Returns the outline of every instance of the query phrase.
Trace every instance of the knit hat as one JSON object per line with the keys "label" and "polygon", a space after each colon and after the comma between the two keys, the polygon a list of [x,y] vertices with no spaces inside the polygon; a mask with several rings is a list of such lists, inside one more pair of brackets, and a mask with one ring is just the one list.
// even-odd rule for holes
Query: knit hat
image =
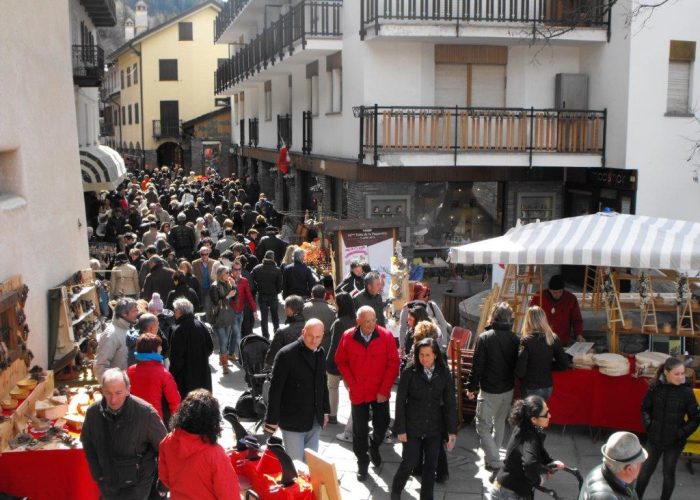
{"label": "knit hat", "polygon": [[159,293],[155,292],[152,295],[151,301],[148,304],[148,310],[153,313],[159,313],[163,310],[164,306]]}
{"label": "knit hat", "polygon": [[564,288],[564,281],[561,275],[555,275],[550,278],[549,282],[548,287],[551,290],[563,290]]}

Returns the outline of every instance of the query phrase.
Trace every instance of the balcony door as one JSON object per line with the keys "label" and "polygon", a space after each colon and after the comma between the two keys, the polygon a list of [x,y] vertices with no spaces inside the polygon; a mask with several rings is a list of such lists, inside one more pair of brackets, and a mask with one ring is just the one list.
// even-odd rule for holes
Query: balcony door
{"label": "balcony door", "polygon": [[452,107],[457,106],[501,108],[505,107],[506,66],[499,64],[435,64],[435,105],[442,107]]}
{"label": "balcony door", "polygon": [[180,135],[177,132],[179,128],[179,101],[173,100],[175,101],[160,101],[161,132],[163,137],[176,137]]}

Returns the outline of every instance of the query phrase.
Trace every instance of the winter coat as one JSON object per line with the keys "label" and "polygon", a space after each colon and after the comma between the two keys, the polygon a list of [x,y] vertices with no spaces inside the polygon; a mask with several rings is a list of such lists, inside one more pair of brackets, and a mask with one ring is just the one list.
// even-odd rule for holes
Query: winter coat
{"label": "winter coat", "polygon": [[192,390],[202,388],[212,391],[212,382],[208,359],[213,351],[213,342],[209,331],[205,325],[194,318],[194,315],[188,314],[176,319],[176,325],[171,335],[170,370],[177,384],[179,392],[183,398]]}
{"label": "winter coat", "polygon": [[257,311],[257,306],[252,294],[249,282],[246,278],[242,277],[236,281],[237,293],[231,300],[231,306],[233,311],[238,314],[243,314],[246,304],[252,312]]}
{"label": "winter coat", "polygon": [[508,444],[503,469],[499,472],[497,479],[501,485],[524,497],[530,498],[535,487],[540,485],[543,475],[549,471],[547,467],[553,460],[544,447],[545,433],[530,424],[526,424],[522,427],[516,426],[514,429]]}
{"label": "winter coat", "polygon": [[260,239],[256,247],[255,253],[258,260],[262,261],[267,250],[272,250],[275,255],[275,261],[278,265],[282,260],[288,246],[288,243],[282,240],[276,235],[269,235]]}
{"label": "winter coat", "polygon": [[[106,399],[93,403],[87,410],[80,437],[92,477],[97,482],[103,497],[111,499],[118,498],[147,498],[157,472],[156,459],[160,442],[166,434],[166,430],[157,412],[150,404],[133,395],[127,397],[122,407],[116,415],[106,409]],[[119,478],[119,471],[132,470],[137,467],[137,483],[125,488]],[[132,462],[131,466],[127,466],[127,461]]]}
{"label": "winter coat", "polygon": [[174,289],[174,283],[173,278],[176,273],[172,269],[165,267],[163,261],[159,261],[150,271],[145,280],[143,290],[140,297],[145,300],[150,301],[153,293],[156,292],[160,294],[160,297],[168,297],[170,291]]}
{"label": "winter coat", "polygon": [[163,439],[160,445],[160,454],[158,466],[159,478],[169,489],[172,499],[222,500],[236,500],[240,499],[239,480],[230,460],[222,446],[204,441],[199,435],[192,434],[181,429],[177,428]]}
{"label": "winter coat", "polygon": [[305,321],[314,318],[319,319],[324,325],[324,334],[321,345],[326,353],[329,351],[331,340],[330,329],[336,318],[336,310],[328,302],[323,299],[311,299],[304,304],[303,314]]}
{"label": "winter coat", "polygon": [[131,385],[130,392],[131,394],[139,397],[152,405],[156,410],[162,420],[164,416],[163,409],[163,399],[167,403],[172,416],[177,410],[181,400],[175,381],[171,373],[158,361],[139,361],[138,363],[129,367],[127,371]]}
{"label": "winter coat", "polygon": [[583,323],[577,298],[572,293],[564,290],[560,300],[554,300],[548,290],[542,292],[542,299],[540,303],[540,295],[536,294],[530,302],[531,306],[536,305],[540,306],[545,312],[549,324],[552,329],[559,337],[563,346],[569,345],[570,341],[583,334]]}
{"label": "winter coat", "polygon": [[128,352],[126,344],[126,336],[131,326],[124,318],[115,318],[105,329],[99,337],[93,368],[96,379],[100,381],[105,371],[110,368],[119,368],[126,371],[128,365]]}
{"label": "winter coat", "polygon": [[168,309],[173,310],[174,308],[173,304],[176,299],[183,297],[190,301],[193,305],[195,311],[200,310],[200,303],[199,296],[196,290],[192,289],[187,283],[180,283],[167,295],[166,306]]}
{"label": "winter coat", "polygon": [[315,423],[323,425],[324,415],[330,413],[329,395],[326,380],[325,353],[322,348],[312,352],[305,345],[302,338],[283,347],[277,354],[274,361],[265,422],[271,424],[278,424],[281,429],[294,432],[309,432]]}
{"label": "winter coat", "polygon": [[293,342],[298,339],[304,326],[305,322],[302,315],[296,315],[287,318],[286,324],[281,326],[274,334],[271,344],[266,354],[265,361],[266,368],[272,367],[276,355],[281,348]]}
{"label": "winter coat", "polygon": [[168,242],[175,251],[178,258],[183,257],[189,259],[192,255],[194,251],[196,239],[194,230],[184,224],[179,224],[172,227],[168,235]]}
{"label": "winter coat", "polygon": [[228,327],[233,324],[235,314],[231,307],[231,299],[227,297],[232,290],[231,285],[226,281],[215,281],[209,289],[209,295],[211,300],[212,308],[213,326],[216,328],[223,328]]}
{"label": "winter coat", "polygon": [[399,358],[394,337],[390,332],[380,326],[376,326],[368,343],[366,344],[359,327],[348,329],[343,335],[338,346],[335,357],[335,361],[343,379],[348,388],[352,404],[359,404],[377,401],[377,393],[389,397],[391,393],[391,388],[398,372],[399,364]]}
{"label": "winter coat", "polygon": [[281,269],[271,260],[263,259],[261,264],[259,264],[253,268],[251,275],[259,295],[277,295],[282,291],[283,277]]}
{"label": "winter coat", "polygon": [[385,327],[384,306],[383,297],[379,294],[372,296],[365,289],[361,293],[354,297],[354,301],[356,310],[363,306],[369,306],[373,308],[375,312],[378,326]]}
{"label": "winter coat", "polygon": [[434,369],[432,377],[429,381],[422,365],[415,365],[411,364],[402,371],[396,397],[394,432],[417,438],[440,436],[444,434],[457,434],[457,415],[454,388],[451,375],[445,366],[434,365]]}
{"label": "winter coat", "polygon": [[361,276],[357,276],[351,272],[347,277],[342,280],[336,288],[335,291],[336,294],[343,292],[347,293],[354,297],[358,294],[364,290],[364,281]]}
{"label": "winter coat", "polygon": [[[204,287],[203,270],[203,262],[201,258],[192,261],[192,272],[199,282],[201,287]],[[218,269],[221,265],[219,261],[209,258],[208,260],[209,282],[210,287],[216,280],[216,273]]]}
{"label": "winter coat", "polygon": [[550,388],[553,384],[551,370],[565,370],[569,368],[569,361],[557,336],[551,346],[547,344],[545,334],[536,331],[530,337],[521,339],[519,352],[514,375],[522,381],[523,386],[528,389]]}
{"label": "winter coat", "polygon": [[467,382],[467,389],[473,393],[481,389],[490,394],[501,394],[514,389],[514,374],[520,342],[518,336],[510,330],[510,325],[502,324],[495,324],[493,328],[481,334],[478,339],[473,358],[473,366]]}
{"label": "winter coat", "polygon": [[661,379],[649,389],[643,400],[641,409],[642,421],[646,429],[649,441],[656,446],[662,448],[684,445],[688,438],[697,428],[700,423],[700,409],[692,389],[686,385],[678,385],[667,383],[662,375]]}
{"label": "winter coat", "polygon": [[316,284],[316,280],[311,270],[306,264],[295,262],[284,267],[283,272],[283,297],[285,298],[291,295],[298,295],[304,298],[308,298],[311,294],[312,287]]}
{"label": "winter coat", "polygon": [[338,376],[340,376],[340,373],[335,362],[335,355],[342,336],[345,331],[356,326],[357,321],[354,315],[349,316],[343,316],[336,319],[332,325],[330,331],[331,342],[327,352],[326,365],[326,369],[328,373]]}
{"label": "winter coat", "polygon": [[594,468],[586,477],[577,500],[637,500],[638,496],[635,490],[632,486],[623,487],[611,471],[603,464]]}
{"label": "winter coat", "polygon": [[133,265],[126,263],[113,267],[110,280],[110,294],[112,298],[118,298],[122,296],[138,297],[140,289],[138,278],[138,271]]}

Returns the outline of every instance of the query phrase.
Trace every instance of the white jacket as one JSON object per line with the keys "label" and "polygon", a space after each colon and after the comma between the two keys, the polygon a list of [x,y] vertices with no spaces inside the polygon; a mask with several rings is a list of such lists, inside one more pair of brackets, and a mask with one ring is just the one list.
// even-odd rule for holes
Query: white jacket
{"label": "white jacket", "polygon": [[125,371],[128,367],[128,355],[126,341],[127,333],[131,325],[123,318],[114,319],[105,329],[98,339],[98,344],[93,369],[96,379],[100,382],[105,371],[110,368],[119,368]]}

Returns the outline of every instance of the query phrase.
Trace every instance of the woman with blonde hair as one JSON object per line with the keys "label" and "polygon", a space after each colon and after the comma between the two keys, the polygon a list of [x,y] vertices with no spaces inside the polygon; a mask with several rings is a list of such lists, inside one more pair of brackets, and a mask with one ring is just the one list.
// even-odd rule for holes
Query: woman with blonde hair
{"label": "woman with blonde hair", "polygon": [[287,248],[281,263],[281,267],[284,267],[285,265],[292,264],[294,260],[293,261],[293,256],[295,251],[298,247],[298,246],[291,244],[287,247]]}
{"label": "woman with blonde hair", "polygon": [[569,362],[558,337],[549,326],[545,312],[538,306],[531,306],[525,315],[519,352],[515,372],[516,377],[521,379],[521,394],[522,398],[533,395],[541,396],[545,401],[551,396],[553,386],[551,369],[564,370],[569,367]]}

